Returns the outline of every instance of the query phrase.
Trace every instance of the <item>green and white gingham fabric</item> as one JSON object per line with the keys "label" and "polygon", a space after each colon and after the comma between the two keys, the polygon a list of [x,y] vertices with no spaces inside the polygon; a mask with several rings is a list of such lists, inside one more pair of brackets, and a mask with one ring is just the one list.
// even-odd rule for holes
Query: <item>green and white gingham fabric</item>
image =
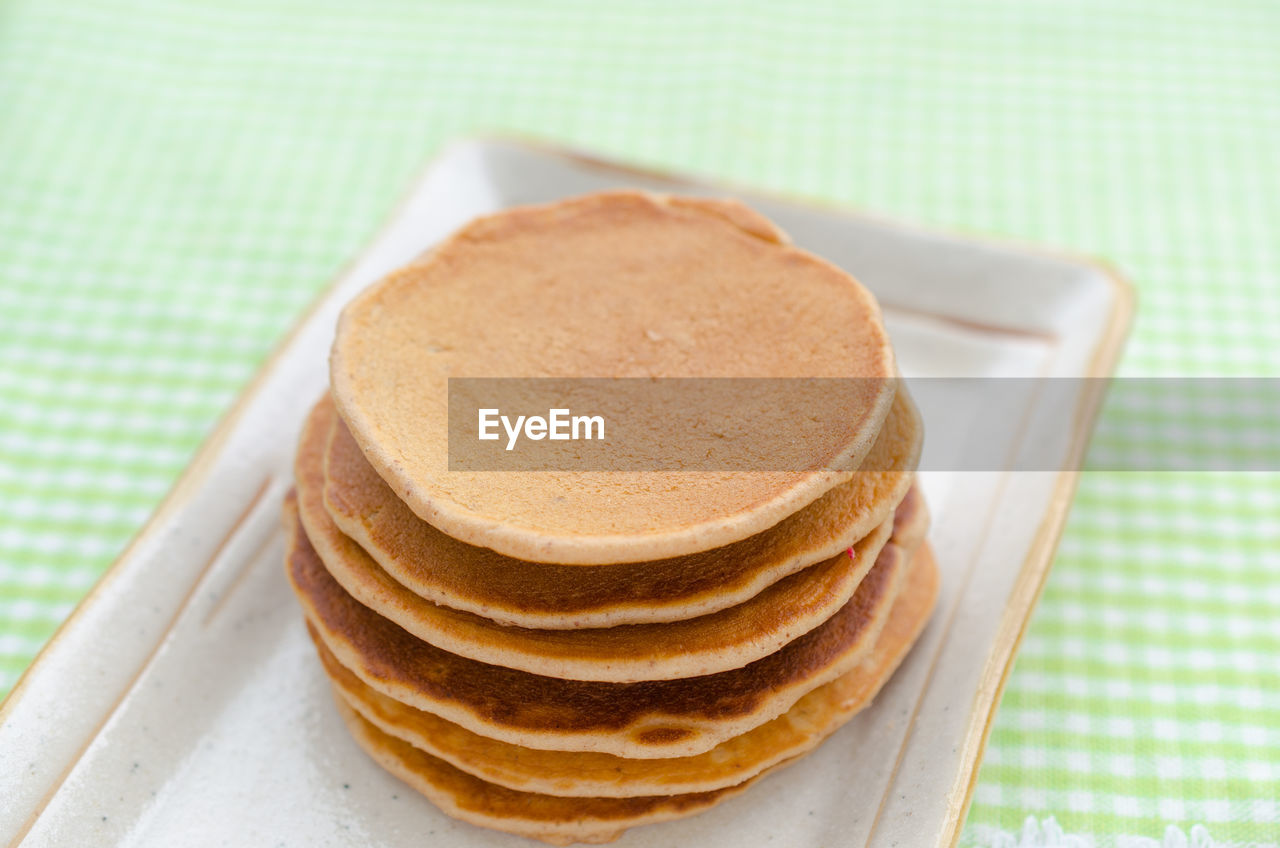
{"label": "green and white gingham fabric", "polygon": [[[506,130],[589,148],[616,157],[844,203],[936,225],[1054,244],[1111,259],[1135,281],[1142,305],[1121,373],[1148,376],[1280,375],[1280,5],[1266,0],[1175,2],[721,2],[327,2],[323,0],[8,0],[0,5],[0,692],[4,692],[150,513],[224,409],[305,305],[369,236],[429,153],[458,134]],[[1084,476],[1061,551],[1000,706],[963,841],[967,845],[1273,845],[1280,841],[1280,480],[1276,474],[1096,473]],[[1135,410],[1107,408],[1095,448],[1120,446]]]}

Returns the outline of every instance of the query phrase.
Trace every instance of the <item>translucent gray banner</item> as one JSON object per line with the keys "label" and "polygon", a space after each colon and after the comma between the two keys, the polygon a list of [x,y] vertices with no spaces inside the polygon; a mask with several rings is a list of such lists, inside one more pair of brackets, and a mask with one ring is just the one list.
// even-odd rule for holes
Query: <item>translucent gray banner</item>
{"label": "translucent gray banner", "polygon": [[[870,430],[866,411],[887,388],[882,380],[833,378],[665,378],[661,379],[455,378],[449,381],[449,469],[455,471],[734,471],[789,472],[852,467],[845,450],[852,435]],[[1280,378],[1095,379],[1027,378],[910,378],[887,387],[909,393],[924,417],[926,434],[920,469],[955,471],[1050,471],[1077,466],[1092,427],[1092,412],[1104,397],[1106,405],[1085,462],[1085,469],[1124,471],[1280,471]],[[867,471],[889,470],[870,458],[856,466]]]}

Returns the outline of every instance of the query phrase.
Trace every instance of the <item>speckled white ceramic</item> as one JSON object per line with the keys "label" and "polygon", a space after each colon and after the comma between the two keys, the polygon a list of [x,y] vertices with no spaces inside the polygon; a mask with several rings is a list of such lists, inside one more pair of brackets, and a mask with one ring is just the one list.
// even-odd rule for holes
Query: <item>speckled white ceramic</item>
{"label": "speckled white ceramic", "polygon": [[[880,297],[905,375],[1109,375],[1132,308],[1129,289],[1095,265],[1023,248],[932,233],[890,222],[629,169],[563,151],[507,141],[465,141],[449,148],[434,161],[379,237],[314,307],[234,408],[146,528],[60,632],[0,709],[0,843],[33,846],[515,846],[532,843],[454,822],[376,766],[351,742],[339,720],[282,572],[279,508],[302,415],[325,385],[327,353],[338,309],[359,288],[406,261],[476,213],[613,186],[741,196],[787,229],[798,243],[850,269]],[[619,846],[947,846],[956,839],[996,699],[1061,530],[1076,476],[1071,472],[922,474],[935,519],[931,536],[944,577],[939,607],[920,643],[874,705],[812,755],[705,815],[628,832]],[[1063,467],[1076,467],[1098,400],[1096,391],[1084,383],[1071,411],[1078,424],[1062,448]],[[965,420],[953,410],[924,405],[929,445],[965,436]]]}

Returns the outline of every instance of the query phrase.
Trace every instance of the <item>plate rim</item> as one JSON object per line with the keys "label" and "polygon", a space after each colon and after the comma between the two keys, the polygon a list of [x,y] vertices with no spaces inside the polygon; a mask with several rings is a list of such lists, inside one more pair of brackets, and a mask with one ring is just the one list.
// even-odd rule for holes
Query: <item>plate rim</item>
{"label": "plate rim", "polygon": [[[856,218],[928,236],[1054,259],[1088,268],[1110,288],[1112,300],[1082,377],[1090,378],[1072,427],[1068,459],[1052,485],[1050,499],[1016,577],[991,650],[986,659],[970,714],[970,725],[961,746],[964,750],[937,845],[953,848],[958,842],[978,778],[980,762],[1012,664],[1045,584],[1073,502],[1084,458],[1105,398],[1106,380],[1116,371],[1136,309],[1137,293],[1132,283],[1108,260],[997,234],[931,226],[797,192],[762,189],[683,171],[613,159],[575,145],[517,132],[481,132],[450,138],[428,155],[367,239],[341,264],[308,303],[237,394],[144,523],[47,640],[0,703],[0,725],[19,707],[33,677],[39,674],[68,631],[102,598],[124,567],[197,490],[219,458],[223,446],[288,349],[361,260],[370,245],[408,208],[426,176],[458,149],[496,144],[516,147],[611,172],[693,188],[802,206],[844,219]],[[45,794],[11,844],[18,846],[99,732],[99,726]],[[156,636],[156,645],[163,644],[173,624]]]}
{"label": "plate rim", "polygon": [[[1089,358],[1087,382],[1073,426],[1067,462],[1055,479],[1048,504],[1019,569],[997,631],[995,642],[985,661],[978,690],[970,710],[969,729],[961,744],[964,751],[938,845],[953,848],[958,844],[978,780],[981,761],[994,722],[1000,700],[1030,622],[1046,584],[1078,487],[1081,470],[1108,388],[1106,379],[1115,373],[1136,309],[1136,295],[1131,284],[1102,260],[1083,259],[1114,286],[1117,297]],[[994,685],[984,688],[982,684],[994,678]]]}

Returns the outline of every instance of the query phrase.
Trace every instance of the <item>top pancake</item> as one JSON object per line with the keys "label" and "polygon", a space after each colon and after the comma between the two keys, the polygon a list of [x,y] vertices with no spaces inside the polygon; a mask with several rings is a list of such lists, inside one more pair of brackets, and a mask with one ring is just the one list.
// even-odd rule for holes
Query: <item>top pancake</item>
{"label": "top pancake", "polygon": [[[875,299],[844,271],[786,243],[746,207],[619,191],[508,211],[474,221],[416,263],[385,278],[351,302],[340,319],[331,359],[331,383],[338,410],[369,462],[416,515],[457,539],[529,561],[579,565],[632,562],[694,553],[738,541],[770,527],[848,478],[872,445],[893,401],[894,360]],[[448,377],[685,377],[862,378],[856,400],[834,430],[823,432],[823,447],[808,471],[576,471],[464,472],[448,470]],[[778,433],[762,427],[745,436],[766,456]]]}

